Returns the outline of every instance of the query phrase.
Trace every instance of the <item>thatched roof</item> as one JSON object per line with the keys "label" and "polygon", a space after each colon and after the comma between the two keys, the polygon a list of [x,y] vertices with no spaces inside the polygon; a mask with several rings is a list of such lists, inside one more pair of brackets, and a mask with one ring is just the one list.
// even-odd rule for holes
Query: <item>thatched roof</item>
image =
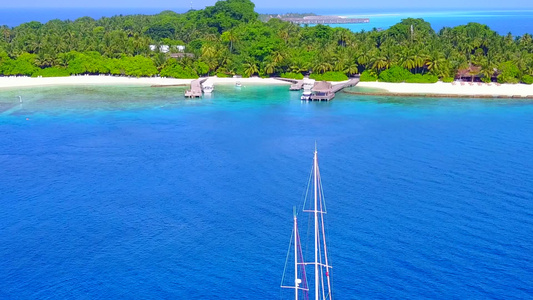
{"label": "thatched roof", "polygon": [[480,66],[474,66],[476,65],[469,64],[468,68],[466,68],[458,69],[457,74],[460,77],[470,77],[470,76],[479,74],[482,69]]}
{"label": "thatched roof", "polygon": [[320,92],[324,93],[330,91],[332,88],[332,84],[326,81],[320,81],[322,82],[317,82],[312,89],[313,92]]}
{"label": "thatched roof", "polygon": [[193,53],[173,53],[169,55],[171,56],[169,57],[174,58],[182,58],[186,57],[193,58],[195,57]]}

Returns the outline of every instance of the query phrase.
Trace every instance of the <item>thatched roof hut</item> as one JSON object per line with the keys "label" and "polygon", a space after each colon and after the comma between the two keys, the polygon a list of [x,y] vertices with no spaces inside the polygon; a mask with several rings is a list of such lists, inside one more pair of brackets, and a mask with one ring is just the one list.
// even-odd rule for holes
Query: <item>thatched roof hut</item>
{"label": "thatched roof hut", "polygon": [[188,57],[190,58],[194,58],[196,56],[192,53],[174,53],[170,54],[171,59],[172,58],[177,58],[175,59]]}
{"label": "thatched roof hut", "polygon": [[321,93],[326,93],[332,90],[332,84],[326,81],[320,81],[322,82],[317,82],[312,89],[312,92]]}
{"label": "thatched roof hut", "polygon": [[480,66],[477,66],[470,64],[469,65],[467,68],[458,69],[456,76],[456,78],[473,77],[480,77],[480,75],[479,75],[482,69]]}

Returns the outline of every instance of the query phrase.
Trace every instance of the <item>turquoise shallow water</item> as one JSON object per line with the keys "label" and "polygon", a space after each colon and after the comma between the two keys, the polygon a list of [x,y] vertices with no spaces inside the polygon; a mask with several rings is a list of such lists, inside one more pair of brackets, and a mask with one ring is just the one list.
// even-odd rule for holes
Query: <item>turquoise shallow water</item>
{"label": "turquoise shallow water", "polygon": [[362,17],[370,19],[370,23],[362,24],[331,25],[348,28],[353,31],[358,32],[362,30],[368,31],[376,28],[387,29],[407,18],[422,18],[431,24],[433,29],[437,32],[444,27],[453,27],[474,22],[487,25],[493,30],[497,32],[501,35],[505,35],[511,33],[515,36],[520,36],[526,33],[533,34],[533,11],[529,10],[481,10],[462,11],[454,10],[414,11],[397,11],[361,12],[353,13],[339,12],[336,14],[345,15],[348,17]]}
{"label": "turquoise shallow water", "polygon": [[[218,87],[212,97],[200,100],[183,100],[183,88],[161,89],[138,87],[96,87],[17,89],[0,91],[0,275],[0,299],[96,298],[145,299],[155,298],[256,299],[288,298],[279,288],[292,226],[292,207],[300,202],[311,166],[314,143],[318,143],[322,177],[328,208],[328,225],[333,284],[336,299],[379,298],[439,299],[533,298],[533,213],[533,101],[367,97],[340,94],[331,103],[303,103],[285,87]],[[17,94],[23,96],[24,104],[18,104]]]}

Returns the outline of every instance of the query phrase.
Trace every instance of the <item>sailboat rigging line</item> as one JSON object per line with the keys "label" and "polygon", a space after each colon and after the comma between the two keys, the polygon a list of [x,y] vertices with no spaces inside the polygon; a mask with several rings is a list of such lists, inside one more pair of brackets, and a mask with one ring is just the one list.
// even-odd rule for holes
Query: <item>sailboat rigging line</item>
{"label": "sailboat rigging line", "polygon": [[283,285],[286,273],[288,263],[289,259],[290,252],[292,244],[293,237],[295,233],[294,232],[294,228],[293,228],[289,245],[289,247],[287,251],[286,257],[285,264],[282,277],[281,283],[281,287],[283,287]]}
{"label": "sailboat rigging line", "polygon": [[[305,252],[308,256],[309,254],[309,248],[310,236],[312,233],[311,226],[312,228],[312,222],[313,216],[312,214],[308,214],[307,226],[305,243],[305,247],[304,254]],[[311,212],[313,211],[306,210],[306,204],[309,194],[310,187],[311,181],[313,177],[314,165],[310,169],[308,183],[306,189],[306,194],[304,203],[302,209],[303,212]]]}
{"label": "sailboat rigging line", "polygon": [[[303,265],[314,265],[314,262],[310,262],[308,263],[299,263],[300,266],[300,264]],[[324,267],[324,268],[326,267],[333,268],[330,266],[328,266],[324,264],[320,263],[319,262],[319,266]]]}
{"label": "sailboat rigging line", "polygon": [[317,165],[318,165],[317,156],[317,151],[315,147],[314,158],[314,164],[313,162],[314,170],[314,174],[313,178],[314,182],[314,260],[315,264],[314,268],[315,282],[314,280],[315,286],[315,300],[318,300],[319,294],[319,288],[318,284],[319,279],[318,252],[319,241],[318,231],[317,198],[317,191],[318,187],[317,180],[317,174],[318,170]]}
{"label": "sailboat rigging line", "polygon": [[303,203],[301,209],[299,210],[303,211],[305,210],[305,206],[307,201],[308,194],[313,172],[313,168],[312,166],[310,173],[309,171],[309,176],[306,189],[305,190],[305,195],[303,199]]}
{"label": "sailboat rigging line", "polygon": [[[324,254],[326,274],[326,278],[328,286],[328,298],[331,300],[331,284],[329,271],[330,267],[329,266],[327,249],[326,238],[324,220],[324,214],[320,214],[321,219],[323,244],[324,250]],[[322,198],[320,202],[321,208],[322,210],[322,208],[323,203],[325,207],[324,199]]]}
{"label": "sailboat rigging line", "polygon": [[[329,225],[326,218],[324,218],[324,214],[327,214],[327,211],[325,198],[322,184],[320,174],[319,177],[319,186],[321,194],[321,209],[323,212],[322,216],[321,214],[322,220],[323,229],[324,245],[325,249],[327,249],[327,245],[326,240],[327,242],[328,238],[327,234],[329,233]],[[326,261],[328,258],[327,251],[326,251],[325,255]],[[333,268],[329,266],[327,260],[326,262],[326,266],[327,264],[329,268]],[[328,227],[327,231],[325,227]],[[323,204],[323,209],[322,207]]]}
{"label": "sailboat rigging line", "polygon": [[[325,201],[319,168],[317,163],[316,167],[316,171],[317,177],[316,182],[318,190],[318,199],[317,203],[319,207],[315,208],[320,210],[320,217],[319,226],[321,230],[322,236],[318,237],[319,241],[320,263],[320,277],[321,285],[322,299],[326,299],[326,289],[324,283],[324,270],[326,275],[327,287],[327,293],[329,300],[331,300],[331,287],[329,273],[329,268],[327,250],[324,219],[324,214],[326,214]],[[324,259],[324,261],[321,260]]]}
{"label": "sailboat rigging line", "polygon": [[320,192],[322,199],[321,197],[323,204],[323,213],[327,213],[327,208],[326,206],[324,193],[322,184],[321,179],[320,173],[319,172],[319,177],[318,179]]}
{"label": "sailboat rigging line", "polygon": [[[304,299],[308,300],[309,296],[308,291],[309,291],[307,277],[305,269],[305,265],[301,265],[297,263],[297,265],[300,265],[301,278],[303,285],[302,290],[304,291],[303,296],[304,294]],[[301,242],[299,233],[297,230],[297,237],[296,241],[298,242],[298,251],[297,249],[298,258],[303,262],[304,260],[301,246]]]}
{"label": "sailboat rigging line", "polygon": [[[322,260],[323,254],[322,248],[319,240],[318,250],[319,252],[319,267],[320,265],[319,272],[320,286],[322,295],[322,299],[326,299],[324,297],[325,293],[324,288],[324,280],[323,276],[324,276],[323,272],[323,268],[322,266],[324,265]],[[319,238],[320,240],[320,237]]]}

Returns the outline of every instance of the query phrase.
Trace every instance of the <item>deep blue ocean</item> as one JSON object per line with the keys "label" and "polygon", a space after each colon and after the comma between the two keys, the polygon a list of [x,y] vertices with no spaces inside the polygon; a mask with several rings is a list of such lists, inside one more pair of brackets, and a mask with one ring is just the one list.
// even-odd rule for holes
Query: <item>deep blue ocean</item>
{"label": "deep blue ocean", "polygon": [[[315,8],[314,12],[327,15],[340,15],[352,17],[362,17],[371,19],[369,24],[332,25],[346,27],[357,32],[363,30],[367,31],[376,28],[386,29],[406,18],[422,18],[431,23],[434,30],[438,31],[444,27],[451,27],[474,22],[485,24],[500,34],[505,35],[510,32],[517,37],[526,33],[533,34],[533,11],[512,9],[508,10],[466,10],[436,9],[431,11],[425,10],[396,10],[390,11],[386,9],[380,10],[367,10],[356,11],[332,9],[327,10]],[[143,14],[156,14],[164,10],[173,10],[179,13],[186,12],[185,8],[138,8],[131,7],[127,8],[28,8],[24,9],[6,8],[0,8],[0,25],[17,26],[23,23],[33,21],[46,22],[53,19],[72,20],[85,16],[89,16],[96,19],[118,15]],[[287,11],[304,12],[301,7],[290,10],[285,9],[258,11],[262,13],[277,13]]]}
{"label": "deep blue ocean", "polygon": [[290,299],[279,289],[292,228],[292,207],[299,204],[305,191],[316,140],[328,213],[328,239],[335,299],[532,299],[533,295],[533,106],[532,100],[480,99],[445,99],[357,96],[341,93],[330,103],[303,103],[285,87],[217,87],[212,97],[199,100],[184,100],[182,88],[112,87],[55,87],[0,90],[0,299]]}

